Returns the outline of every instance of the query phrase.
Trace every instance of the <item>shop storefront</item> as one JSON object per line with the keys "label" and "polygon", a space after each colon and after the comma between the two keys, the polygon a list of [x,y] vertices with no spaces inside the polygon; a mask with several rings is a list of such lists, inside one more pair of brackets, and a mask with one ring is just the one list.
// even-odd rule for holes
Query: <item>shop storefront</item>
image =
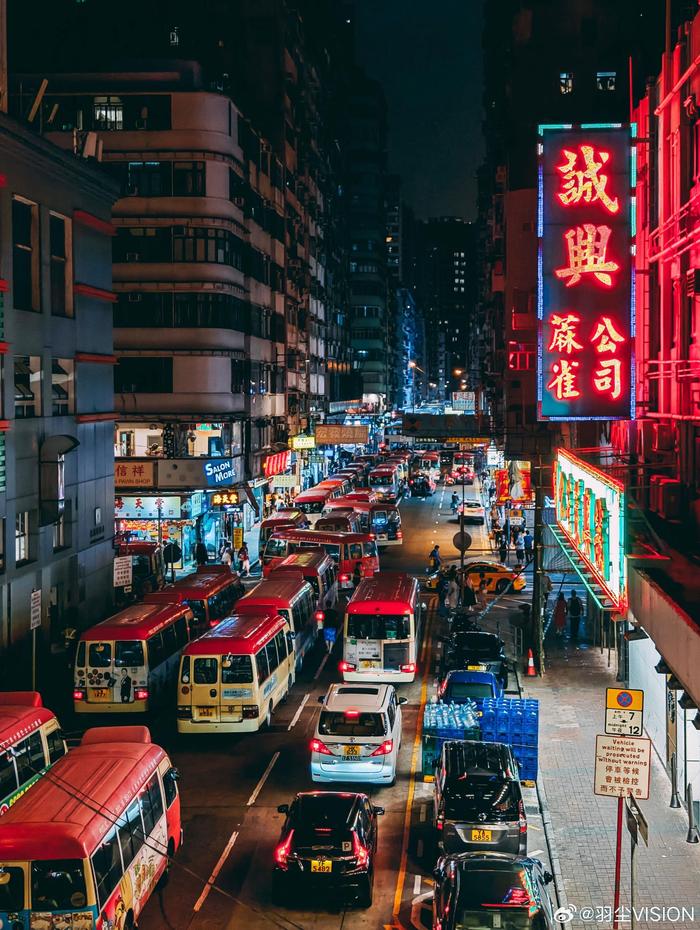
{"label": "shop storefront", "polygon": [[115,498],[115,529],[118,537],[130,541],[146,541],[166,545],[170,543],[175,544],[182,553],[181,559],[174,563],[174,569],[181,570],[195,565],[195,546],[197,539],[197,525],[202,516],[203,496],[201,492],[195,492],[190,495],[127,496],[118,494]]}

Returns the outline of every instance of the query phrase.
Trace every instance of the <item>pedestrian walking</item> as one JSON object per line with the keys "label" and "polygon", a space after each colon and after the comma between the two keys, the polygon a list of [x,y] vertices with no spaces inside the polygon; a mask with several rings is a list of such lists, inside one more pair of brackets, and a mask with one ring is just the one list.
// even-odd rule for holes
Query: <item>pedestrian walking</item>
{"label": "pedestrian walking", "polygon": [[516,563],[516,570],[521,570],[525,562],[525,551],[523,539],[521,535],[518,535],[516,540],[514,543]]}
{"label": "pedestrian walking", "polygon": [[448,609],[447,598],[449,583],[447,577],[442,573],[438,578],[436,589],[438,600],[438,615],[443,618],[446,618],[448,614]]}
{"label": "pedestrian walking", "polygon": [[453,515],[457,514],[459,503],[459,498],[455,491],[453,492],[451,498],[451,508]]}
{"label": "pedestrian walking", "polygon": [[528,528],[525,532],[523,539],[526,563],[528,564],[534,559],[534,539]]}
{"label": "pedestrian walking", "polygon": [[195,559],[198,566],[206,565],[208,561],[208,553],[207,548],[201,538],[197,540],[195,547]]}
{"label": "pedestrian walking", "polygon": [[486,608],[488,603],[487,596],[488,583],[482,573],[480,576],[479,586],[476,595],[477,603],[480,611],[484,611]]}
{"label": "pedestrian walking", "polygon": [[429,555],[429,560],[431,568],[431,571],[436,571],[440,569],[441,563],[441,559],[439,551],[439,545],[435,545],[431,551]]}
{"label": "pedestrian walking", "polygon": [[220,549],[220,559],[221,563],[232,569],[233,561],[233,553],[230,542],[228,540],[224,540]]}
{"label": "pedestrian walking", "polygon": [[361,562],[357,561],[355,564],[353,573],[352,582],[355,588],[359,585],[362,579],[362,567]]}
{"label": "pedestrian walking", "polygon": [[243,576],[247,576],[250,572],[250,559],[247,545],[244,542],[238,551],[238,558],[241,574]]}
{"label": "pedestrian walking", "polygon": [[575,590],[572,590],[567,606],[567,610],[569,618],[571,635],[574,640],[578,639],[579,628],[583,613],[583,604]]}
{"label": "pedestrian walking", "polygon": [[506,542],[503,538],[501,533],[501,539],[498,548],[499,558],[501,563],[507,564],[508,548]]}
{"label": "pedestrian walking", "polygon": [[462,595],[462,606],[471,611],[477,603],[477,598],[473,583],[469,574],[465,574]]}
{"label": "pedestrian walking", "polygon": [[543,614],[547,610],[548,601],[553,589],[553,585],[550,577],[546,572],[542,572],[541,579],[542,605]]}
{"label": "pedestrian walking", "polygon": [[459,602],[460,588],[458,583],[456,571],[450,573],[448,580],[448,585],[446,599],[448,609],[453,610],[459,606]]}
{"label": "pedestrian walking", "polygon": [[327,622],[324,626],[324,637],[327,653],[330,654],[333,650],[337,636],[337,631],[335,625]]}
{"label": "pedestrian walking", "polygon": [[567,603],[564,594],[560,593],[555,604],[553,615],[553,619],[555,630],[555,634],[559,637],[563,636],[564,630],[566,625],[567,607]]}

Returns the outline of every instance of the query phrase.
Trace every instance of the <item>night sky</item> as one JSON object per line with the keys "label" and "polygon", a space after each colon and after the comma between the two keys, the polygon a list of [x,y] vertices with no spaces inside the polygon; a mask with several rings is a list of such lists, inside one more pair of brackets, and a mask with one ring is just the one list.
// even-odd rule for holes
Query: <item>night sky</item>
{"label": "night sky", "polygon": [[481,0],[356,0],[357,20],[357,57],[368,73],[383,85],[388,105],[389,131],[389,168],[402,176],[404,198],[421,218],[453,214],[473,220],[476,209],[476,170],[482,159]]}

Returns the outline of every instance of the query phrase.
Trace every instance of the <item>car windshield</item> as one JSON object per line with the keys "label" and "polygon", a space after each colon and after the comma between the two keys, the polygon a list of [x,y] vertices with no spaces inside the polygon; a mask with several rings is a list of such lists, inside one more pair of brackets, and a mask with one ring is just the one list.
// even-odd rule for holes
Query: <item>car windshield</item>
{"label": "car windshield", "polygon": [[115,659],[114,663],[116,667],[138,667],[144,665],[144,658],[143,643],[140,641],[117,641],[115,644]]}
{"label": "car windshield", "polygon": [[23,871],[20,867],[10,866],[0,866],[0,912],[16,912],[24,909],[24,875]]}
{"label": "car windshield", "polygon": [[251,657],[247,655],[230,655],[228,656],[223,656],[221,662],[221,678],[222,684],[245,683],[253,682],[253,673]]}
{"label": "car windshield", "polygon": [[447,691],[447,700],[452,701],[465,701],[469,699],[475,699],[492,698],[494,695],[491,684],[486,682],[467,682],[453,681],[449,683]]}
{"label": "car windshield", "polygon": [[393,639],[408,639],[410,634],[410,615],[362,615],[356,614],[348,616],[347,620],[348,626],[346,635],[350,638],[367,640],[372,639],[388,640]]}
{"label": "car windshield", "polygon": [[519,795],[514,783],[496,775],[470,775],[465,773],[450,783],[445,798],[445,814],[448,819],[459,820],[467,822],[489,822],[493,820],[517,819]]}
{"label": "car windshield", "polygon": [[346,838],[348,833],[348,820],[354,805],[354,796],[349,794],[342,796],[330,793],[326,796],[313,794],[301,796],[294,801],[290,810],[290,824],[294,830],[296,846],[314,845],[329,840],[334,843]]}
{"label": "car windshield", "polygon": [[383,714],[377,713],[356,713],[323,711],[320,716],[319,727],[319,734],[325,736],[366,737],[377,737],[384,736],[386,732]]}
{"label": "car windshield", "polygon": [[464,504],[465,508],[470,509],[474,509],[481,510],[483,505],[475,501],[465,501]]}
{"label": "car windshield", "polygon": [[455,910],[455,930],[476,930],[496,928],[503,930],[545,930],[545,925],[530,890],[531,882],[526,870],[496,870],[490,871],[471,869],[460,874],[459,894]]}
{"label": "car windshield", "polygon": [[311,502],[299,502],[295,501],[295,507],[306,514],[316,514],[322,512],[324,505],[324,501]]}
{"label": "car windshield", "polygon": [[32,862],[31,868],[32,910],[64,910],[74,908],[84,908],[87,903],[83,864],[82,860],[49,860]]}

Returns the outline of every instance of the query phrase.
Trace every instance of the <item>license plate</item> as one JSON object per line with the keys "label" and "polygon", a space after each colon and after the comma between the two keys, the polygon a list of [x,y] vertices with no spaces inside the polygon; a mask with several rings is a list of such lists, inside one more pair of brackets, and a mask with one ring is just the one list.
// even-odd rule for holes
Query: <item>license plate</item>
{"label": "license plate", "polygon": [[90,696],[93,701],[100,702],[110,702],[112,698],[111,690],[104,688],[94,688],[90,690]]}
{"label": "license plate", "polygon": [[359,757],[361,753],[361,747],[356,745],[345,745],[344,748],[344,757]]}
{"label": "license plate", "polygon": [[332,860],[311,860],[311,873],[331,873],[332,869]]}
{"label": "license plate", "polygon": [[214,708],[210,707],[198,707],[198,716],[201,718],[209,718],[213,717],[214,713]]}
{"label": "license plate", "polygon": [[491,842],[492,838],[492,831],[485,829],[471,829],[471,840],[474,842]]}
{"label": "license plate", "polygon": [[378,536],[378,540],[387,540],[388,538],[387,534],[379,534]]}
{"label": "license plate", "polygon": [[485,666],[481,664],[477,664],[473,665],[468,665],[467,668],[468,671],[486,671],[486,666]]}
{"label": "license plate", "polygon": [[360,668],[367,669],[371,669],[379,667],[379,662],[376,660],[366,659],[364,660],[360,660]]}

